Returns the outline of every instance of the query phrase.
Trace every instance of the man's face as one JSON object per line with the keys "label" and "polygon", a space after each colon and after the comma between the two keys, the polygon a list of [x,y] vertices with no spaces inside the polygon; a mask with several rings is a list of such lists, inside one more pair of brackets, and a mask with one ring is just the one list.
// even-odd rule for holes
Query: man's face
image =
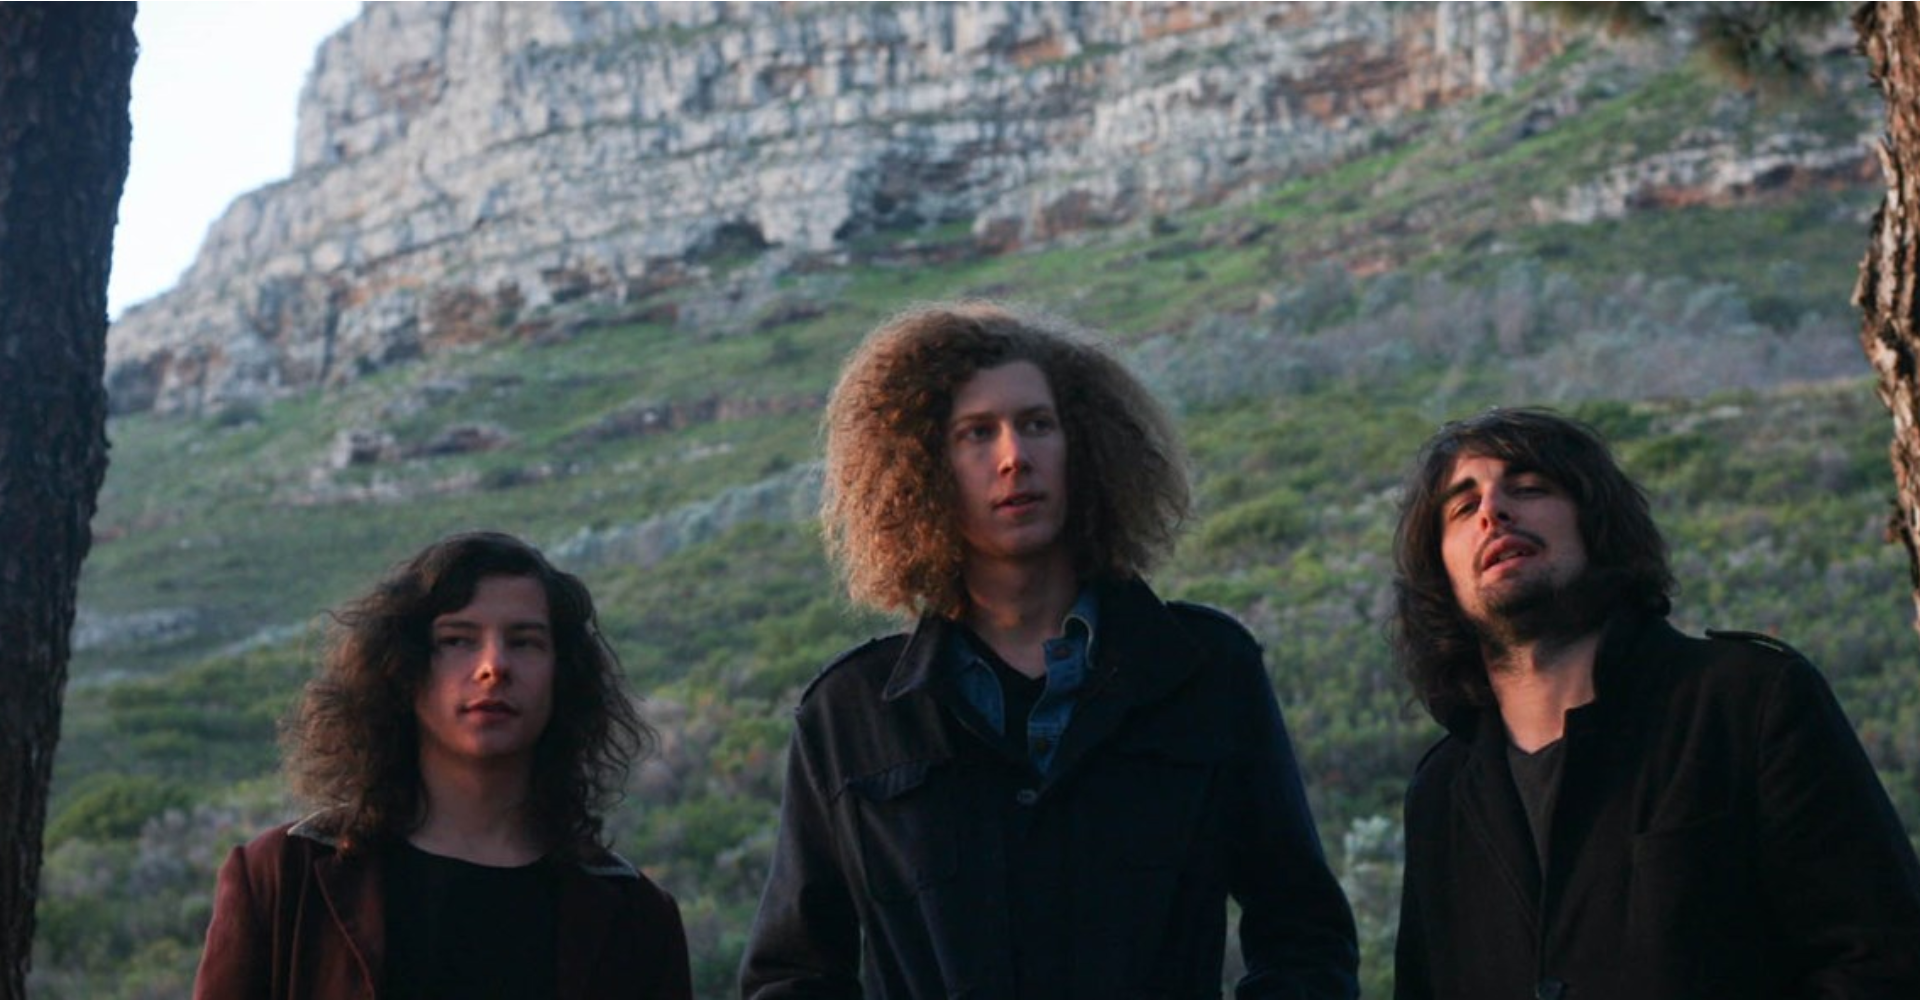
{"label": "man's face", "polygon": [[1588,563],[1574,501],[1561,486],[1536,471],[1511,469],[1504,460],[1469,454],[1457,457],[1443,488],[1441,553],[1457,602],[1469,620],[1481,626],[1509,621],[1561,593],[1584,573]]}
{"label": "man's face", "polygon": [[431,624],[431,659],[428,673],[415,698],[422,771],[445,767],[458,770],[526,765],[551,716],[555,654],[546,592],[537,578],[521,576],[488,576],[478,581],[472,600],[463,608],[437,616]]}
{"label": "man's face", "polygon": [[1059,556],[1067,510],[1066,453],[1067,443],[1048,380],[1035,363],[1017,361],[979,371],[957,390],[947,428],[947,452],[957,488],[960,521],[970,563],[985,559],[1018,561]]}

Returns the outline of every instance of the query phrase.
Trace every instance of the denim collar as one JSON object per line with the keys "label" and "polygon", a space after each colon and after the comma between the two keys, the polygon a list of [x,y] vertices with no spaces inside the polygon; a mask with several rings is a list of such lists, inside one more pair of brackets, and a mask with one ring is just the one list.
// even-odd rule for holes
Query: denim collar
{"label": "denim collar", "polygon": [[[1044,640],[1045,688],[1032,707],[1024,726],[1028,755],[1037,770],[1044,774],[1049,768],[1074,711],[1078,695],[1093,673],[1093,651],[1097,629],[1099,602],[1093,587],[1085,584],[1062,622],[1060,636]],[[986,657],[976,649],[966,629],[948,629],[941,653],[941,669],[950,677],[961,698],[995,734],[1004,735],[1009,731],[1004,691],[1000,679]]]}

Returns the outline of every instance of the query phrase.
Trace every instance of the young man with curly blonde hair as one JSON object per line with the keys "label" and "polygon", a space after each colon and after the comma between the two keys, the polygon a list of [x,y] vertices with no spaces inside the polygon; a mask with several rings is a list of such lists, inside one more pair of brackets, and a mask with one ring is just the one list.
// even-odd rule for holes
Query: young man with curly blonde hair
{"label": "young man with curly blonde hair", "polygon": [[802,698],[789,756],[779,843],[741,973],[743,997],[1218,997],[1230,896],[1241,906],[1239,997],[1352,997],[1356,957],[1351,911],[1325,861],[1258,644],[1236,621],[1214,610],[1159,600],[1140,578],[1170,547],[1190,504],[1182,453],[1170,420],[1139,382],[1090,338],[1046,320],[983,303],[920,308],[881,325],[847,361],[826,412],[825,538],[855,600],[919,617],[912,632],[870,642],[829,665]]}

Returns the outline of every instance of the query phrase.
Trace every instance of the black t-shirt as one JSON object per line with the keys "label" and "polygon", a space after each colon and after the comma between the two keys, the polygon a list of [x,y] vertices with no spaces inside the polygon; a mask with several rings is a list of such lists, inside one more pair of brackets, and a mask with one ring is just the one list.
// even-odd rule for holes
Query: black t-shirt
{"label": "black t-shirt", "polygon": [[1509,743],[1507,757],[1514,783],[1524,807],[1536,849],[1536,856],[1542,872],[1546,870],[1551,819],[1563,770],[1565,740],[1561,738],[1530,754]]}
{"label": "black t-shirt", "polygon": [[525,1000],[554,997],[557,965],[556,930],[558,883],[553,861],[544,859],[523,867],[491,867],[431,854],[403,841],[385,852],[386,973],[382,996],[410,1000]]}
{"label": "black t-shirt", "polygon": [[1035,705],[1046,690],[1047,676],[1028,677],[1002,659],[987,642],[963,625],[961,629],[969,648],[992,670],[1001,688],[1004,718],[999,750],[1015,760],[1029,760],[1030,750],[1027,743],[1027,730],[1030,716]]}

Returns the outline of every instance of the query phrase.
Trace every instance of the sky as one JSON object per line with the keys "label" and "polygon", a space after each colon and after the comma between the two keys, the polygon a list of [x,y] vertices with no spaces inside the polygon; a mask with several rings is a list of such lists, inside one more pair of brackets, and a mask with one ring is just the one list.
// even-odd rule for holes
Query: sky
{"label": "sky", "polygon": [[293,165],[299,94],[319,43],[358,13],[359,0],[243,0],[239,3],[198,0],[148,0],[138,5],[134,27],[141,49],[132,80],[132,138],[129,173],[119,211],[109,292],[109,315],[117,317],[125,307],[167,291],[191,264],[209,227],[238,195],[289,176]]}

